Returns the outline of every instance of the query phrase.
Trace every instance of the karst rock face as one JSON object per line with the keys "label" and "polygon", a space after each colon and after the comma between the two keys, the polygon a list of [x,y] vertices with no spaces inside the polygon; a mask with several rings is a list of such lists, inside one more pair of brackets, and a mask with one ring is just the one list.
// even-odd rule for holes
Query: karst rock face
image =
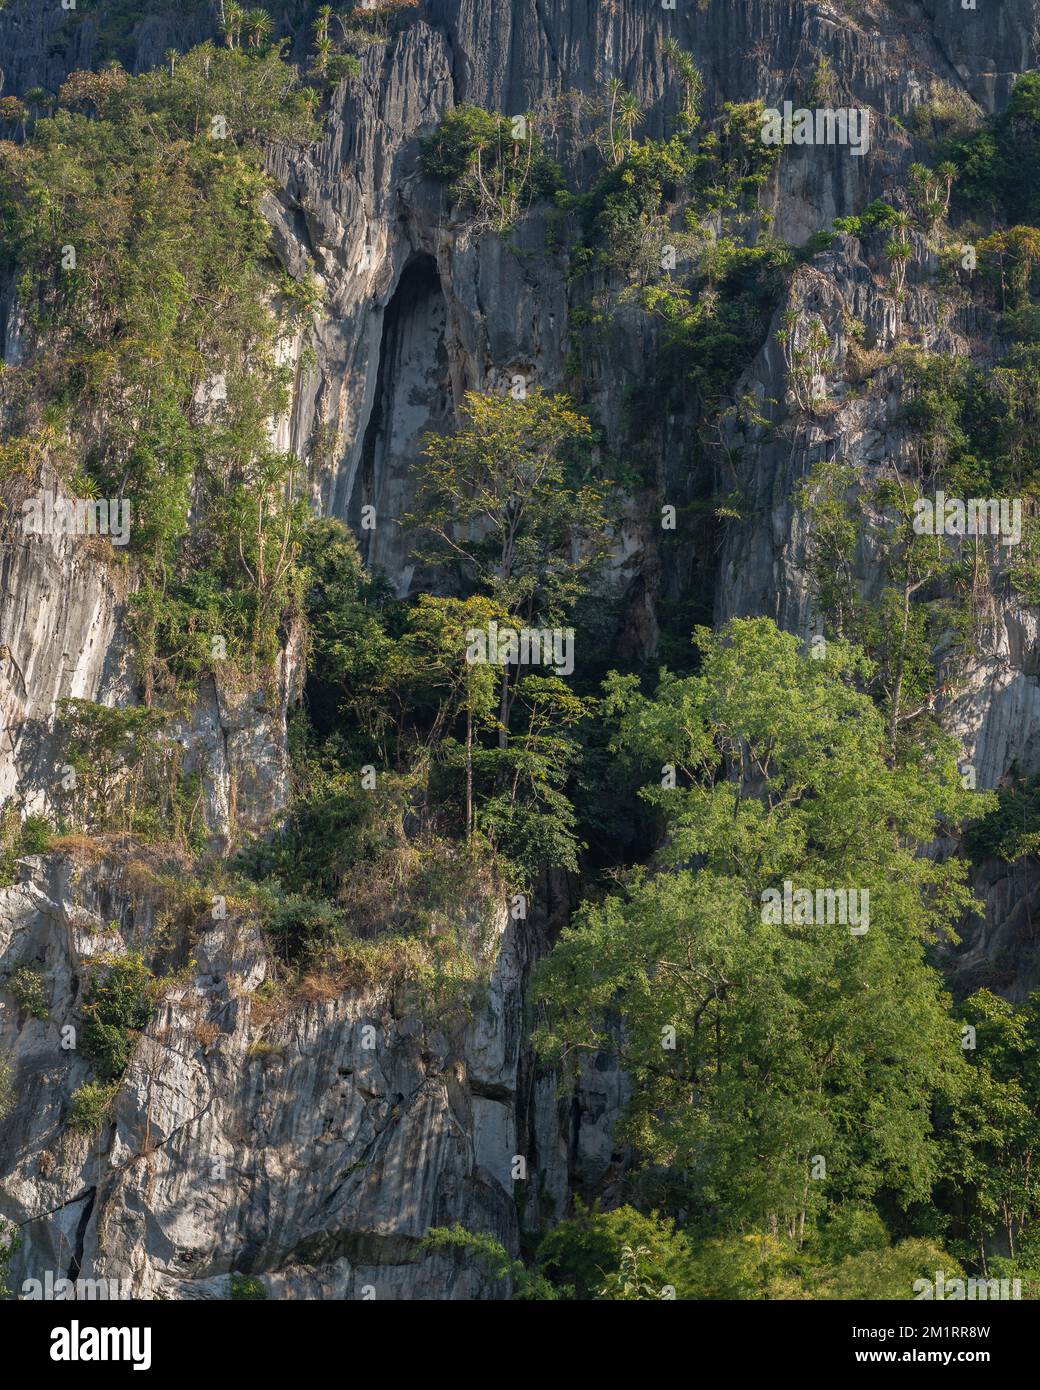
{"label": "karst rock face", "polygon": [[[567,1096],[533,1058],[526,1037],[529,974],[568,905],[546,893],[526,919],[473,922],[495,955],[479,1016],[441,1025],[389,988],[353,985],[278,1013],[257,1000],[269,968],[256,926],[230,908],[177,956],[175,917],[144,866],[115,844],[103,854],[30,856],[0,897],[0,985],[23,961],[44,961],[49,1017],[31,1018],[0,988],[0,1052],[14,1065],[16,1104],[0,1124],[0,1214],[22,1227],[12,1283],[38,1273],[127,1280],[139,1297],[225,1298],[231,1270],[258,1275],[272,1297],[484,1299],[503,1293],[471,1266],[414,1251],[426,1228],[458,1221],[518,1249],[520,1229],[562,1214],[572,1191],[608,1193],[625,1158],[613,1135],[626,1081],[601,1058]],[[789,151],[761,199],[777,234],[795,244],[889,191],[919,154],[904,121],[934,81],[952,85],[985,112],[1002,109],[1018,76],[1035,63],[1040,14],[1033,0],[963,10],[958,0],[851,5],[759,0],[524,0],[425,0],[413,22],[363,53],[359,78],[333,91],[320,143],[305,152],[271,151],[276,190],[265,200],[275,253],[290,276],[316,273],[325,293],[310,352],[297,345],[291,407],[275,428],[277,444],[307,460],[313,505],[355,527],[364,557],[404,597],[418,585],[406,527],[359,528],[362,505],[400,519],[414,502],[413,460],[423,432],[447,428],[464,391],[500,388],[516,375],[551,390],[562,388],[574,339],[575,284],[549,232],[550,210],[536,205],[509,239],[473,231],[418,168],[418,138],[460,102],[519,114],[568,89],[592,95],[619,76],[647,110],[646,133],[662,134],[678,103],[662,47],[671,36],[696,57],[706,79],[706,102],[784,99],[790,78],[830,59],[848,105],[870,107],[876,134],[863,158],[841,149]],[[695,582],[716,621],[759,613],[808,638],[816,629],[794,492],[816,460],[841,457],[867,473],[905,448],[895,366],[854,392],[841,377],[849,315],[859,318],[879,351],[904,338],[937,352],[990,359],[997,347],[969,306],[951,311],[913,278],[899,303],[866,264],[856,238],[843,236],[795,274],[765,343],[737,385],[774,422],[796,415],[778,329],[785,313],[819,315],[832,341],[826,410],[782,432],[749,424],[726,441],[745,509],[701,554],[658,549],[660,506],[688,487],[690,422],[678,414],[641,421],[657,484],[628,507],[608,564],[625,612],[624,641],[652,658],[660,603]],[[63,759],[54,729],[56,702],[71,696],[120,705],[134,698],[125,572],[70,540],[22,535],[13,523],[21,496],[8,492],[0,565],[0,797],[47,811]],[[272,686],[258,692],[207,687],[175,732],[204,773],[209,822],[225,841],[272,823],[288,798],[287,716],[298,696],[303,651],[290,633]],[[943,711],[984,787],[1040,768],[1040,660],[1036,612],[1007,597],[993,605],[968,672]],[[81,1001],[84,962],[96,952],[170,950],[171,986],[147,1028],[102,1133],[85,1139],[68,1130],[69,1100],[90,1070],[61,1040]],[[982,978],[993,960],[1012,963],[997,985],[1015,999],[1040,985],[1030,920],[1040,909],[1040,886],[1025,866],[981,868],[975,884],[986,905],[954,964],[968,978]],[[69,70],[96,65],[104,5],[67,35],[59,6],[12,0],[0,12],[0,59],[5,95],[58,86]],[[625,398],[654,346],[651,321],[622,317],[585,361],[585,400],[606,440],[625,447]],[[142,2],[123,39],[124,59],[140,71],[214,33],[211,8]],[[0,353],[16,363],[28,331],[11,282],[0,286]],[[872,584],[872,556],[858,556],[862,584]]]}

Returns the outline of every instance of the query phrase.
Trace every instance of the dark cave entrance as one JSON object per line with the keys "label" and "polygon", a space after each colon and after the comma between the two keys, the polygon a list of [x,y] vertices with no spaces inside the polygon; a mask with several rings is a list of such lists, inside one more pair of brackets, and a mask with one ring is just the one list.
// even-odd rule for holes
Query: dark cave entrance
{"label": "dark cave entrance", "polygon": [[[435,261],[426,253],[407,264],[384,314],[375,394],[347,515],[348,522],[358,536],[363,557],[370,568],[383,570],[400,592],[411,586],[411,539],[398,523],[413,507],[416,488],[415,464],[422,447],[423,436],[430,430],[442,431],[449,426],[453,411],[445,340],[447,317],[446,305]],[[375,529],[362,529],[362,508],[368,504],[377,508]]]}

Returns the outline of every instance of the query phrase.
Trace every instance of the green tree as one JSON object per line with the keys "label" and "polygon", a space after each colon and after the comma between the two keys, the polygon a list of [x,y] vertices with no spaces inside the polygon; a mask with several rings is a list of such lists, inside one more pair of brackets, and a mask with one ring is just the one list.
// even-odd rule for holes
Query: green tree
{"label": "green tree", "polygon": [[892,265],[893,285],[898,294],[904,288],[907,266],[914,253],[914,249],[910,240],[901,235],[891,238],[885,245],[885,254]]}
{"label": "green tree", "polygon": [[537,387],[522,398],[467,392],[460,409],[462,423],[454,434],[429,436],[420,464],[421,511],[409,520],[435,537],[434,558],[456,560],[465,578],[480,585],[512,615],[525,619],[561,620],[584,590],[587,577],[603,553],[604,485],[591,480],[577,453],[592,442],[592,427],[564,395],[549,395]]}
{"label": "green tree", "polygon": [[987,1270],[989,1238],[998,1228],[1013,1260],[1040,1206],[1040,994],[1033,993],[1026,1004],[1015,1005],[983,989],[966,1000],[959,1010],[965,1026],[974,1030],[973,1046],[964,1050],[967,1068],[947,1094],[947,1108],[942,1127],[945,1148],[944,1183],[956,1213],[954,1229],[960,1228],[976,1252],[983,1272]]}
{"label": "green tree", "polygon": [[129,953],[105,963],[93,979],[84,996],[80,1051],[93,1062],[101,1082],[113,1082],[121,1076],[130,1060],[137,1035],[146,1027],[151,1015],[154,992],[154,977],[139,954]]}
{"label": "green tree", "polygon": [[270,36],[273,30],[273,21],[267,10],[263,8],[257,7],[248,10],[245,15],[243,28],[252,47],[260,47]]}
{"label": "green tree", "polygon": [[632,1274],[644,1297],[660,1298],[665,1287],[674,1289],[677,1300],[692,1297],[693,1254],[686,1238],[673,1222],[653,1212],[646,1214],[627,1204],[607,1212],[575,1202],[574,1215],[560,1222],[540,1240],[536,1255],[536,1266],[556,1285],[566,1289],[577,1299],[620,1298]]}
{"label": "green tree", "polygon": [[978,132],[949,140],[946,153],[959,172],[959,191],[967,201],[993,211],[1002,209],[1010,222],[1040,225],[1040,108],[1040,74],[1030,72],[1019,78],[1005,110],[990,117]]}
{"label": "green tree", "polygon": [[492,1280],[510,1280],[513,1299],[520,1300],[552,1301],[560,1297],[560,1293],[538,1272],[530,1270],[521,1260],[513,1259],[503,1245],[490,1236],[470,1231],[458,1223],[448,1228],[430,1228],[419,1246],[422,1254],[462,1254],[480,1262]]}
{"label": "green tree", "polygon": [[551,197],[563,184],[559,166],[543,152],[532,115],[512,119],[464,103],[447,114],[433,132],[420,140],[420,166],[427,175],[449,185],[451,199],[471,212],[476,225],[502,233],[511,228],[537,198]]}
{"label": "green tree", "polygon": [[791,1300],[811,1297],[804,1283],[805,1262],[791,1239],[781,1234],[754,1232],[709,1240],[698,1246],[690,1274],[691,1297],[712,1300]]}
{"label": "green tree", "polygon": [[[956,581],[961,557],[943,535],[918,534],[915,528],[915,504],[921,496],[920,485],[893,468],[893,475],[866,486],[859,472],[840,459],[817,464],[798,491],[798,504],[809,515],[807,570],[821,613],[839,636],[857,642],[873,661],[867,683],[888,715],[888,739],[893,748],[913,721],[930,718],[936,702],[938,678],[933,656],[939,634],[949,628],[953,603],[930,608],[915,601],[930,584]],[[863,531],[870,536],[872,550],[886,581],[870,599],[863,596],[854,566]]]}
{"label": "green tree", "polygon": [[77,775],[72,797],[85,824],[106,824],[119,798],[133,796],[132,776],[156,750],[156,735],[168,719],[162,712],[142,706],[111,707],[80,699],[70,699],[59,702],[59,715],[66,734],[65,749],[69,765]]}
{"label": "green tree", "polygon": [[34,962],[19,967],[10,978],[7,986],[17,1001],[20,1008],[33,1018],[46,1019],[49,1013],[48,994],[42,966],[38,963]]}
{"label": "green tree", "polygon": [[674,38],[665,39],[663,47],[666,56],[678,74],[683,92],[683,100],[680,124],[684,133],[692,133],[699,122],[704,86],[703,77],[693,57],[682,49]]}
{"label": "green tree", "polygon": [[[925,961],[925,945],[952,928],[970,900],[963,864],[920,855],[941,824],[954,826],[968,815],[971,796],[960,789],[952,744],[894,766],[888,761],[883,716],[857,685],[866,663],[851,647],[832,642],[824,659],[814,659],[766,620],[734,621],[717,635],[699,631],[702,674],[681,680],[664,673],[655,698],[643,697],[633,676],[610,679],[606,707],[619,718],[618,749],[647,765],[676,772],[644,794],[666,817],[666,841],[656,871],[632,873],[624,893],[584,906],[541,970],[538,991],[547,1014],[535,1037],[542,1054],[564,1064],[602,1049],[616,1053],[634,1080],[626,1131],[648,1161],[681,1173],[683,1198],[709,1227],[757,1223],[801,1241],[812,1218],[830,1200],[869,1200],[883,1188],[905,1203],[927,1198],[938,1167],[929,1106],[945,1075],[961,1061],[940,977]],[[763,894],[788,882],[810,890],[869,890],[869,930],[857,936],[839,922],[783,920],[763,910]]]}
{"label": "green tree", "polygon": [[319,7],[316,13],[314,24],[315,39],[319,41],[329,38],[329,28],[333,14],[333,9],[331,5],[326,4]]}
{"label": "green tree", "polygon": [[[591,478],[591,465],[580,456],[594,438],[588,420],[574,410],[568,397],[534,389],[520,398],[467,392],[460,409],[462,423],[453,435],[430,435],[421,459],[419,512],[407,520],[433,538],[427,557],[435,561],[454,561],[465,583],[479,586],[512,617],[525,623],[561,624],[585,588],[589,576],[605,552],[607,519],[604,509],[605,486]],[[506,747],[510,705],[509,669],[503,672],[500,708],[501,746]]]}
{"label": "green tree", "polygon": [[386,763],[392,752],[386,741],[387,730],[396,726],[400,713],[387,692],[385,672],[393,657],[394,640],[386,628],[397,612],[388,589],[370,578],[365,570],[355,536],[343,522],[330,518],[312,518],[304,530],[299,558],[303,607],[308,637],[308,713],[320,735],[344,734],[348,721],[360,730],[363,742],[356,750],[359,762],[369,761],[374,752]]}
{"label": "green tree", "polygon": [[980,241],[977,249],[983,274],[994,288],[998,290],[1001,310],[1020,309],[1031,302],[1030,292],[1035,270],[1040,261],[1040,230],[1027,226],[1017,226],[1009,229],[997,231]]}
{"label": "green tree", "polygon": [[248,11],[234,0],[226,0],[221,28],[228,46],[233,48],[237,47],[248,18]]}
{"label": "green tree", "polygon": [[474,758],[479,730],[498,726],[495,716],[502,671],[495,664],[468,661],[469,634],[475,630],[486,632],[492,622],[508,621],[508,615],[499,603],[480,595],[464,600],[438,597],[426,594],[420,596],[409,617],[409,630],[400,646],[405,680],[436,692],[437,708],[426,741],[429,746],[438,743],[461,715],[465,721],[464,749],[465,771],[465,835],[471,836],[474,829]]}
{"label": "green tree", "polygon": [[512,714],[523,711],[519,729],[511,736],[507,747],[481,750],[476,759],[478,768],[491,775],[495,789],[480,802],[476,817],[477,825],[502,852],[525,883],[531,883],[545,864],[578,870],[578,850],[584,847],[577,838],[577,816],[564,788],[582,753],[573,731],[592,714],[592,702],[575,695],[559,677],[528,675],[517,682]]}
{"label": "green tree", "polygon": [[72,1093],[68,1123],[70,1130],[77,1134],[93,1134],[101,1127],[111,1111],[111,1107],[119,1088],[118,1079],[110,1082],[84,1083]]}

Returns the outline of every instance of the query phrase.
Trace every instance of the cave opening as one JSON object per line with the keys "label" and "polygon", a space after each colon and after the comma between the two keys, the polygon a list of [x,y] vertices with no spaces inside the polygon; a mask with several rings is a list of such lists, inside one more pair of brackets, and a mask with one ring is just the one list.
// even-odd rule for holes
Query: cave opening
{"label": "cave opening", "polygon": [[[422,253],[405,267],[384,314],[375,393],[346,519],[357,534],[366,566],[383,571],[397,592],[404,596],[412,580],[411,539],[399,523],[413,506],[416,488],[416,463],[425,433],[449,428],[453,412],[446,344],[447,309],[439,275],[432,256]],[[362,508],[375,507],[375,526],[362,526]]]}

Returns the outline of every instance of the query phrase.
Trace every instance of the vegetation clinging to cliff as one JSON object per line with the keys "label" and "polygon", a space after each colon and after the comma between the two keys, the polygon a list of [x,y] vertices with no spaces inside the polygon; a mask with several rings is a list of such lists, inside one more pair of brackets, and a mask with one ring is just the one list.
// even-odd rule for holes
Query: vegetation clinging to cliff
{"label": "vegetation clinging to cliff", "polygon": [[58,113],[36,123],[25,145],[0,144],[0,218],[7,265],[19,269],[19,300],[32,319],[40,347],[22,365],[5,370],[2,390],[11,433],[3,451],[6,471],[35,474],[44,461],[84,496],[125,496],[131,508],[131,546],[143,580],[135,602],[141,672],[147,699],[213,667],[218,652],[248,668],[272,661],[286,608],[293,602],[291,561],[303,512],[294,497],[296,461],[271,449],[267,423],[286,403],[287,377],[278,346],[306,312],[308,291],[281,276],[269,252],[269,231],[258,206],[268,183],[259,151],[266,141],[311,139],[313,98],[276,50],[240,51],[201,46],[167,68],[132,78],[118,68],[72,75],[62,88]]}

